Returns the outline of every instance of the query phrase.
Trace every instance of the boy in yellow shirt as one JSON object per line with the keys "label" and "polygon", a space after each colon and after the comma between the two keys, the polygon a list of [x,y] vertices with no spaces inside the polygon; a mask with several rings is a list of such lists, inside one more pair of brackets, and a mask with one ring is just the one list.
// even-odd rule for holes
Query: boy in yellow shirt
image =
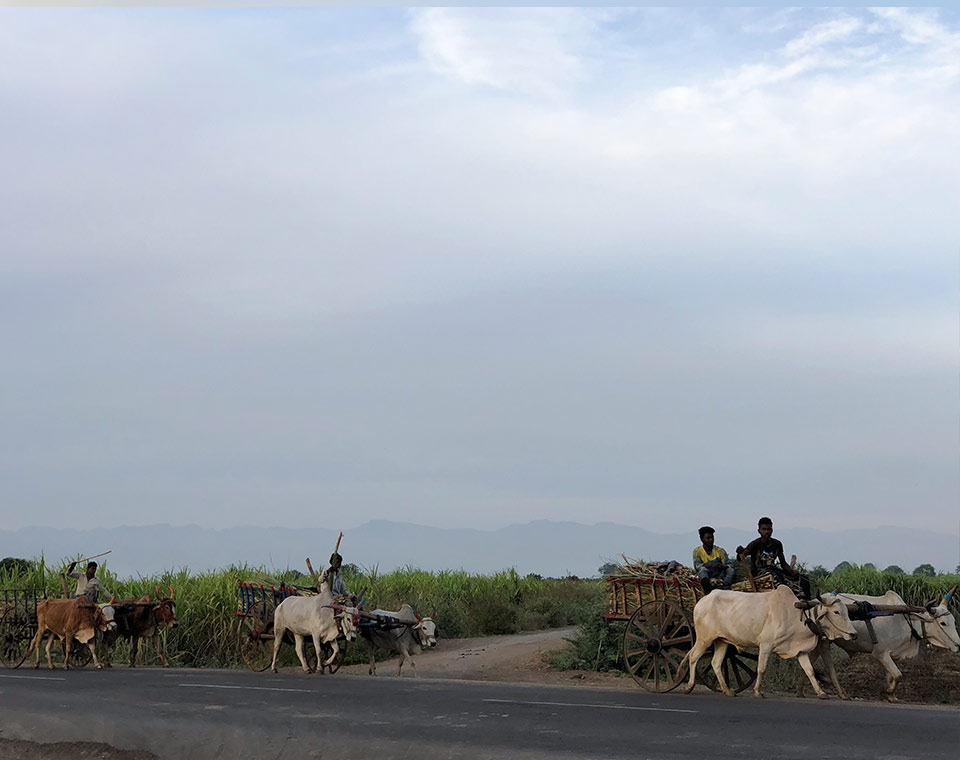
{"label": "boy in yellow shirt", "polygon": [[735,569],[732,562],[725,550],[714,544],[714,529],[709,526],[704,526],[699,529],[699,534],[702,544],[695,549],[693,553],[694,569],[698,574],[704,589],[707,593],[714,588],[730,588],[733,581]]}

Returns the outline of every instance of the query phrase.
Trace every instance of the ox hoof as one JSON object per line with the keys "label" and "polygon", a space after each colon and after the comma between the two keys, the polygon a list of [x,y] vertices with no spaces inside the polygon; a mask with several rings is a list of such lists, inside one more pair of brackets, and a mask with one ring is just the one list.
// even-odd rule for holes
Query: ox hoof
{"label": "ox hoof", "polygon": [[102,664],[98,664],[95,669],[102,670],[104,666]]}
{"label": "ox hoof", "polygon": [[900,700],[894,695],[887,695],[887,700],[892,703],[899,703]]}
{"label": "ox hoof", "polygon": [[761,692],[755,692],[754,694],[755,698],[764,699],[765,699],[765,694]]}
{"label": "ox hoof", "polygon": [[686,685],[683,690],[685,694],[689,694],[693,691],[694,685]]}
{"label": "ox hoof", "polygon": [[826,700],[830,699],[830,697],[827,693],[823,692],[818,694],[817,693],[817,697],[822,700]]}

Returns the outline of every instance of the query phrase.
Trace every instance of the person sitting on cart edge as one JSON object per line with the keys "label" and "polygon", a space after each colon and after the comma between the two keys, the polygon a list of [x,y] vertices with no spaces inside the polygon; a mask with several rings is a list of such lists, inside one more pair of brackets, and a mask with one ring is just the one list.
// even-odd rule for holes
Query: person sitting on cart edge
{"label": "person sitting on cart edge", "polygon": [[756,576],[769,574],[773,576],[779,585],[785,583],[785,577],[798,581],[805,597],[810,599],[810,587],[809,580],[793,569],[785,559],[783,545],[778,539],[772,538],[773,528],[773,520],[768,517],[761,517],[758,522],[758,532],[761,536],[749,543],[746,547],[738,546],[737,551],[738,555],[746,555],[750,560],[751,573]]}
{"label": "person sitting on cart edge", "polygon": [[340,571],[342,564],[342,556],[335,552],[330,556],[330,567],[325,570],[321,576],[321,583],[327,583],[330,590],[335,597],[339,597],[343,596],[348,597],[352,600],[352,596],[346,587]]}
{"label": "person sitting on cart edge", "polygon": [[69,598],[75,598],[83,596],[95,604],[99,601],[100,593],[109,601],[112,596],[103,585],[101,581],[96,575],[98,564],[92,560],[87,564],[85,573],[73,572],[77,562],[70,563],[65,575],[72,578],[77,579],[76,592]]}
{"label": "person sitting on cart edge", "polygon": [[735,569],[732,562],[725,550],[714,544],[715,532],[711,526],[704,526],[699,529],[699,535],[702,545],[695,548],[693,552],[694,569],[697,573],[705,592],[709,593],[713,588],[729,588],[733,581]]}

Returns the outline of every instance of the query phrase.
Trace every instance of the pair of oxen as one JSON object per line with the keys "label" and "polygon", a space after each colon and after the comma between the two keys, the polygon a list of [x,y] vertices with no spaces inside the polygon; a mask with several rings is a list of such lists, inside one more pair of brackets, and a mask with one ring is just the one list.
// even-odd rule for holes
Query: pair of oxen
{"label": "pair of oxen", "polygon": [[[46,599],[37,604],[37,632],[27,653],[35,652],[35,669],[40,665],[40,644],[47,637],[46,653],[48,667],[52,669],[51,647],[55,638],[65,643],[65,668],[69,669],[71,651],[74,640],[89,647],[96,668],[111,667],[111,650],[120,636],[131,641],[130,667],[135,667],[140,640],[154,638],[164,627],[175,628],[178,624],[173,590],[170,586],[170,597],[154,599],[147,595],[118,602],[114,600],[104,604],[95,604],[84,597],[68,599]],[[99,662],[96,649],[100,642],[105,663]],[[161,646],[160,651],[162,663],[166,665],[165,656]]]}
{"label": "pair of oxen", "polygon": [[[375,652],[378,648],[398,653],[401,657],[396,675],[400,675],[404,664],[409,661],[415,677],[416,668],[413,656],[417,651],[435,647],[437,643],[437,628],[433,616],[419,616],[409,604],[403,604],[398,611],[375,610],[368,613],[360,607],[340,604],[324,584],[319,594],[309,597],[291,596],[284,599],[274,612],[274,651],[271,669],[277,673],[277,660],[285,635],[292,634],[296,652],[304,672],[321,672],[334,661],[339,653],[338,639],[342,637],[349,642],[362,635],[368,643],[370,655],[370,675],[376,675]],[[304,652],[305,637],[311,637],[317,657],[316,669],[308,665]],[[332,652],[325,661],[321,659],[324,646]]]}
{"label": "pair of oxen", "polygon": [[[800,601],[788,587],[781,586],[771,592],[755,593],[715,590],[699,601],[694,608],[695,644],[685,659],[690,671],[686,692],[693,690],[698,660],[713,646],[712,668],[725,695],[734,696],[723,675],[723,663],[730,644],[738,648],[759,647],[755,696],[762,696],[761,684],[769,656],[774,653],[784,659],[796,658],[818,697],[828,698],[815,677],[814,663],[820,657],[839,696],[847,698],[838,680],[830,652],[831,641],[850,654],[868,653],[882,664],[886,672],[886,696],[891,701],[897,701],[895,690],[902,676],[896,662],[917,656],[922,642],[953,652],[960,652],[960,638],[949,605],[956,586],[938,604],[934,599],[922,607],[911,607],[895,592],[889,591],[882,597],[833,592],[811,601]],[[796,689],[803,696],[803,679],[801,675]]]}

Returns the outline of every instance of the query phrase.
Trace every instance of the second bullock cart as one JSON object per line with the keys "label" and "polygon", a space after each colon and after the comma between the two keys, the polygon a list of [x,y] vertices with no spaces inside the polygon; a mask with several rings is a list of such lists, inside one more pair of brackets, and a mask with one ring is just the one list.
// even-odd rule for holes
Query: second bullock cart
{"label": "second bullock cart", "polygon": [[[654,692],[668,692],[680,685],[687,677],[684,658],[693,646],[696,635],[693,623],[693,607],[705,594],[698,577],[687,568],[679,565],[670,573],[654,564],[628,564],[624,573],[607,578],[609,600],[607,612],[603,616],[606,623],[625,623],[622,638],[622,655],[625,669],[641,687]],[[725,679],[734,691],[739,692],[751,686],[756,678],[757,654],[748,650],[738,652],[735,647],[729,647],[722,666]],[[697,679],[714,691],[721,690],[710,665],[711,656],[704,656],[697,667]]]}
{"label": "second bullock cart", "polygon": [[[274,642],[274,613],[282,601],[290,596],[311,596],[317,593],[312,589],[285,584],[267,585],[262,583],[239,581],[238,585],[237,636],[238,652],[241,659],[248,668],[258,672],[266,670],[272,662]],[[387,615],[368,612],[360,608],[354,613],[359,620],[358,629],[375,627],[384,630],[411,626],[417,623]],[[346,658],[347,641],[341,637],[337,642],[339,653],[330,666],[322,666],[324,672],[337,673]],[[286,633],[284,641],[292,646],[294,642],[291,634]],[[324,659],[329,656],[330,649],[326,647]]]}

